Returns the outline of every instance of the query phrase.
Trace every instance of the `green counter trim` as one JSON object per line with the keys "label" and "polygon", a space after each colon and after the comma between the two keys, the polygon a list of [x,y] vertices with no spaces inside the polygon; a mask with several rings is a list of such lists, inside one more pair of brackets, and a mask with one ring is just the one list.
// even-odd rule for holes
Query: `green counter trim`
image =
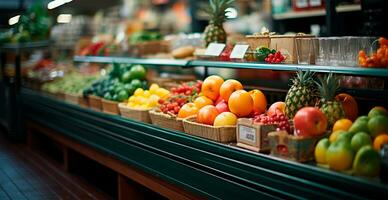
{"label": "green counter trim", "polygon": [[178,132],[165,129],[123,118],[93,111],[50,98],[31,90],[22,89],[23,106],[25,117],[47,126],[65,135],[115,157],[130,165],[161,178],[197,194],[214,199],[245,199],[249,198],[270,199],[278,198],[285,199],[351,199],[376,198],[383,196],[388,197],[388,186],[381,184],[377,181],[370,181],[362,178],[349,176],[313,166],[291,162],[261,154],[253,153]]}
{"label": "green counter trim", "polygon": [[330,66],[308,65],[282,64],[268,64],[264,63],[244,62],[229,62],[217,61],[195,60],[164,59],[148,59],[124,57],[96,56],[75,56],[73,60],[77,62],[111,63],[114,62],[120,63],[152,65],[163,66],[193,67],[203,67],[221,68],[244,69],[274,70],[277,71],[296,71],[300,70],[305,71],[309,70],[310,71],[324,73],[333,73],[349,75],[362,76],[388,77],[388,69],[380,68],[370,68],[352,67]]}

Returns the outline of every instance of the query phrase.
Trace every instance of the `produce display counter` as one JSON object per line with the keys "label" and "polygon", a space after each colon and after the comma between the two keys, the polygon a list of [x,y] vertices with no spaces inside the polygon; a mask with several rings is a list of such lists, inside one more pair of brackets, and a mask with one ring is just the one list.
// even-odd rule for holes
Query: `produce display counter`
{"label": "produce display counter", "polygon": [[261,199],[299,199],[303,198],[314,199],[384,199],[388,197],[388,185],[381,183],[376,179],[369,179],[351,176],[316,167],[311,164],[300,164],[237,148],[233,146],[214,142],[180,132],[165,129],[118,116],[101,113],[79,107],[29,89],[21,89],[21,95],[24,117],[26,121],[35,123],[50,129],[57,134],[65,137],[82,145],[96,150],[129,166],[163,180],[183,190],[203,198],[228,199],[246,199],[250,198]]}
{"label": "produce display counter", "polygon": [[192,67],[204,67],[221,68],[244,69],[274,70],[277,71],[296,71],[300,70],[305,71],[310,71],[322,73],[332,73],[348,75],[361,76],[388,77],[388,70],[381,68],[370,68],[350,67],[330,66],[308,65],[282,64],[271,64],[251,62],[227,62],[217,61],[195,60],[185,60],[163,59],[155,59],[151,58],[147,59],[133,58],[123,57],[119,57],[87,56],[75,56],[74,59],[75,62],[82,62],[105,63],[122,63],[126,64],[129,63],[134,64],[153,65],[157,65],[161,66],[165,65],[169,66]]}

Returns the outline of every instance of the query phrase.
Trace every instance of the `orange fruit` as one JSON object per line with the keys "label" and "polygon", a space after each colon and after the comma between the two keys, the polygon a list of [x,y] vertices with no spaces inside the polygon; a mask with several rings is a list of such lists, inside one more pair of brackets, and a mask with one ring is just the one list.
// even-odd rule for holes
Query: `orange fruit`
{"label": "orange fruit", "polygon": [[388,134],[386,133],[385,133],[378,135],[374,140],[373,144],[373,148],[377,151],[381,151],[380,150],[383,144],[388,144]]}
{"label": "orange fruit", "polygon": [[213,75],[206,78],[203,83],[201,89],[202,94],[207,97],[214,101],[219,97],[220,93],[220,88],[224,81],[222,77],[215,75]]}
{"label": "orange fruit", "polygon": [[333,126],[333,130],[332,131],[334,132],[340,130],[348,131],[352,124],[352,121],[348,119],[340,119],[336,121]]}
{"label": "orange fruit", "polygon": [[358,114],[358,105],[355,99],[350,95],[345,93],[341,93],[337,95],[336,95],[335,99],[338,101],[340,101],[344,109],[345,113],[345,117],[353,121],[357,118]]}
{"label": "orange fruit", "polygon": [[195,104],[198,109],[199,109],[207,105],[212,105],[213,103],[213,101],[205,96],[199,96],[201,97],[197,97],[194,101],[193,103]]}
{"label": "orange fruit", "polygon": [[244,117],[250,115],[253,110],[253,100],[251,96],[247,91],[243,90],[237,90],[230,95],[228,103],[229,110],[233,113],[238,117]]}
{"label": "orange fruit", "polygon": [[220,88],[220,95],[224,101],[225,99],[226,103],[228,101],[231,94],[235,91],[243,89],[243,85],[238,81],[233,79],[229,79],[222,83],[221,87]]}
{"label": "orange fruit", "polygon": [[265,112],[266,110],[267,105],[267,101],[265,96],[264,93],[257,89],[253,90],[252,89],[249,93],[251,96],[253,100],[253,111],[257,113],[257,114],[261,114]]}
{"label": "orange fruit", "polygon": [[178,118],[184,118],[195,115],[197,114],[199,110],[195,105],[194,103],[187,103],[185,104],[181,107],[181,108],[178,113]]}

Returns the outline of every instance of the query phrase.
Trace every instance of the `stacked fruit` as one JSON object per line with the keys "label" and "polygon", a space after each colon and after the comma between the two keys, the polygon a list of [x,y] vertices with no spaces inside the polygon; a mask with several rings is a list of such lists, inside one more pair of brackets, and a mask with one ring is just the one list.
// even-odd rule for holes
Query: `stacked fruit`
{"label": "stacked fruit", "polygon": [[275,114],[270,116],[270,115],[261,114],[254,117],[254,121],[257,123],[260,123],[265,125],[270,124],[274,125],[278,125],[278,131],[280,130],[284,130],[288,132],[289,133],[291,133],[291,126],[287,118],[284,113],[280,112],[278,112]]}
{"label": "stacked fruit", "polygon": [[146,71],[144,67],[140,65],[129,66],[123,67],[116,63],[113,64],[113,68],[110,72],[108,76],[101,79],[92,84],[92,86],[88,88],[83,91],[84,96],[90,95],[92,94],[103,98],[109,100],[121,102],[125,101],[128,97],[132,95],[137,88],[144,88],[147,86],[147,82],[144,80],[146,75]]}
{"label": "stacked fruit", "polygon": [[267,103],[265,96],[260,90],[253,90],[249,92],[244,90],[242,85],[238,80],[231,79],[224,81],[224,79],[215,75],[213,75],[206,78],[203,83],[201,89],[201,96],[197,97],[192,103],[188,103],[184,104],[178,114],[178,116],[183,118],[196,115],[196,121],[203,124],[218,126],[222,126],[235,125],[238,117],[249,117],[255,114],[259,115],[265,112]]}
{"label": "stacked fruit", "polygon": [[149,89],[150,90],[144,90],[141,88],[136,89],[134,93],[131,97],[129,97],[127,105],[129,108],[136,109],[149,109],[153,108],[157,106],[160,100],[162,100],[167,99],[170,93],[167,89],[161,88],[156,84],[152,84]]}
{"label": "stacked fruit", "polygon": [[359,63],[361,67],[387,67],[388,65],[388,39],[382,37],[378,39],[379,43],[379,48],[376,53],[373,53],[372,56],[369,57],[367,56],[365,51],[363,50],[362,49],[359,53]]}
{"label": "stacked fruit", "polygon": [[331,170],[341,171],[352,170],[356,175],[373,177],[378,175],[380,170],[380,165],[381,159],[378,152],[383,144],[388,144],[388,113],[386,109],[382,107],[376,107],[371,109],[367,116],[360,116],[352,124],[352,121],[348,119],[341,119],[335,122],[332,133],[329,138],[322,139],[317,145],[315,149],[315,158],[318,164],[328,165]]}
{"label": "stacked fruit", "polygon": [[[164,113],[169,114],[174,116],[178,115],[178,117],[180,117],[178,114],[181,109],[183,105],[189,102],[192,102],[194,97],[198,96],[200,92],[202,84],[202,81],[195,81],[197,82],[192,81],[194,82],[184,83],[182,84],[177,87],[172,87],[170,90],[170,95],[167,99],[163,100],[163,99],[159,101],[160,106],[159,107],[160,110]],[[188,108],[186,107],[183,109],[185,110]]]}

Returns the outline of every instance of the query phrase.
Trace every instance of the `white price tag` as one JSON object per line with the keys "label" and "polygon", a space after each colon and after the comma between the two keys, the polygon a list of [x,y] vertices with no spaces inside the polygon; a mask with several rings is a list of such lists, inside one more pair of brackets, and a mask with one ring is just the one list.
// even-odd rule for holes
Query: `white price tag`
{"label": "white price tag", "polygon": [[236,45],[235,45],[231,53],[230,58],[233,59],[240,59],[244,58],[245,54],[249,47],[249,45],[244,45],[238,44]]}
{"label": "white price tag", "polygon": [[255,143],[256,143],[256,137],[255,130],[254,128],[242,125],[239,125],[239,139],[249,141]]}
{"label": "white price tag", "polygon": [[226,45],[221,43],[210,43],[206,49],[205,54],[207,56],[219,56],[222,52],[224,49]]}

